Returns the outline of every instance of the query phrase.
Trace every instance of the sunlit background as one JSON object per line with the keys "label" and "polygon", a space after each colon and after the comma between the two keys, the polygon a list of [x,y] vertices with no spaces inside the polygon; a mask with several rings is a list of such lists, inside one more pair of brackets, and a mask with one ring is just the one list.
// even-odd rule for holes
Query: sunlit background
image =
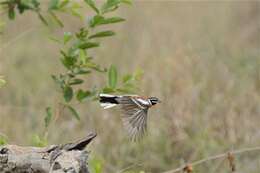
{"label": "sunlit background", "polygon": [[[137,172],[142,171],[155,173],[169,170],[177,167],[187,162],[197,160],[212,155],[232,150],[260,145],[260,3],[256,1],[246,2],[191,2],[151,1],[135,1],[132,6],[124,6],[117,12],[128,20],[113,27],[117,34],[103,42],[101,47],[93,51],[97,61],[107,66],[114,64],[119,68],[120,73],[127,73],[139,69],[143,69],[144,73],[140,86],[139,95],[159,97],[163,102],[149,111],[148,134],[140,143],[133,143],[128,140],[120,119],[120,112],[117,108],[110,110],[103,110],[97,102],[86,102],[76,106],[80,111],[82,121],[78,121],[67,112],[60,116],[56,122],[51,124],[48,134],[48,144],[63,143],[84,137],[91,131],[97,132],[98,136],[88,148],[91,152],[92,164],[100,164],[104,172]],[[33,145],[36,135],[42,135],[45,131],[43,121],[46,107],[57,104],[60,98],[60,94],[50,75],[64,70],[59,61],[59,46],[48,38],[54,35],[59,35],[64,31],[74,31],[84,25],[84,22],[69,16],[63,15],[65,25],[63,29],[53,27],[52,29],[45,27],[36,16],[29,13],[17,17],[16,21],[9,21],[3,14],[0,18],[7,23],[0,38],[0,74],[5,76],[7,83],[0,91],[0,134],[7,137],[8,143],[24,145]],[[259,173],[260,167],[260,151],[236,156],[237,173]],[[223,159],[199,166],[194,168],[196,172],[207,173],[222,173],[231,171],[227,164]],[[103,75],[89,76],[86,86],[98,85],[102,86],[105,82]]]}

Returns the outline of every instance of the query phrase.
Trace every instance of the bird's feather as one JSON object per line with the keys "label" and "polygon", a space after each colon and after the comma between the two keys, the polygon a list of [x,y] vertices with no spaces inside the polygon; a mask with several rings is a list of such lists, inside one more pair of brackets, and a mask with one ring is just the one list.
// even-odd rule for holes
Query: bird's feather
{"label": "bird's feather", "polygon": [[117,105],[118,104],[106,103],[100,103],[100,104],[104,109],[108,109],[113,107]]}
{"label": "bird's feather", "polygon": [[144,102],[140,102],[136,99],[132,97],[128,97],[126,96],[119,99],[118,100],[118,101],[120,104],[123,111],[122,120],[123,118],[123,123],[128,132],[130,138],[135,141],[139,139],[143,136],[144,136],[147,130],[147,113],[148,109],[147,105],[143,105],[145,104]]}

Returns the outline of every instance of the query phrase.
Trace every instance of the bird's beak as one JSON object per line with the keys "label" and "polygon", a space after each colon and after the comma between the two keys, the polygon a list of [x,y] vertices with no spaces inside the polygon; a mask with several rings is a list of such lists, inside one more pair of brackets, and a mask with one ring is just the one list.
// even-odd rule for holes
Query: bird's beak
{"label": "bird's beak", "polygon": [[158,99],[158,103],[161,103],[163,101],[159,100]]}

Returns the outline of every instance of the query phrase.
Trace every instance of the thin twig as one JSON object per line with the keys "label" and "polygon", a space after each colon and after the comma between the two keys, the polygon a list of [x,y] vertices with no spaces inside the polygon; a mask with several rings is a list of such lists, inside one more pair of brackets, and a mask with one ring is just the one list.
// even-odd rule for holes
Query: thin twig
{"label": "thin twig", "polygon": [[224,153],[213,156],[211,156],[207,158],[199,160],[189,164],[187,164],[176,169],[172,170],[170,170],[162,173],[174,173],[183,171],[187,166],[188,165],[192,167],[196,166],[205,162],[206,162],[210,161],[215,160],[229,156],[228,155],[228,153],[231,153],[233,155],[241,154],[247,152],[256,151],[260,150],[260,146],[256,147],[248,148],[245,148],[243,149],[230,152],[229,152]]}

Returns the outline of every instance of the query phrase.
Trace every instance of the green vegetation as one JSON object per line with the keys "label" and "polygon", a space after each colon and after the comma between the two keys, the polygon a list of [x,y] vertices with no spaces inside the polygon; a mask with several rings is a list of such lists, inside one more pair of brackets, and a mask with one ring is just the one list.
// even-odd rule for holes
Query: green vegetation
{"label": "green vegetation", "polygon": [[[122,77],[122,85],[118,86],[118,75],[117,68],[112,64],[109,69],[101,67],[101,65],[96,63],[89,50],[100,46],[101,38],[114,36],[115,32],[111,30],[95,30],[100,26],[118,23],[125,21],[122,17],[114,16],[106,17],[107,14],[117,10],[122,3],[131,4],[131,1],[119,0],[106,0],[99,8],[93,0],[85,0],[84,2],[96,13],[91,17],[90,16],[87,24],[83,24],[77,32],[64,32],[62,38],[51,37],[51,39],[60,45],[60,61],[65,69],[62,73],[50,76],[56,83],[58,85],[63,96],[63,101],[61,100],[57,108],[53,108],[49,106],[46,109],[46,115],[44,119],[45,123],[45,132],[43,138],[36,135],[33,138],[33,144],[40,146],[47,145],[48,127],[53,118],[54,110],[58,109],[59,112],[64,111],[66,109],[78,120],[80,120],[80,116],[77,110],[72,105],[73,101],[81,103],[88,100],[97,100],[99,93],[113,93],[117,92],[122,93],[133,93],[137,89],[136,84],[140,76],[140,72],[134,75],[128,74]],[[1,3],[3,9],[7,9],[9,19],[14,20],[16,15],[16,10],[21,14],[27,11],[31,11],[37,14],[39,18],[44,24],[48,26],[51,20],[54,20],[60,27],[64,27],[64,22],[58,17],[57,12],[70,13],[82,20],[83,16],[78,9],[82,8],[80,3],[68,0],[50,0],[47,9],[43,9],[39,0],[26,0],[24,1],[8,0]],[[86,77],[93,73],[105,73],[108,72],[108,85],[97,89],[95,82],[91,82],[92,88],[87,88],[83,84],[90,81]],[[2,86],[5,81],[1,78],[0,83]],[[44,17],[43,12],[47,13]]]}
{"label": "green vegetation", "polygon": [[0,134],[0,146],[3,145],[7,144],[7,140],[6,137]]}
{"label": "green vegetation", "polygon": [[6,81],[4,80],[2,76],[0,76],[0,88],[5,85]]}

